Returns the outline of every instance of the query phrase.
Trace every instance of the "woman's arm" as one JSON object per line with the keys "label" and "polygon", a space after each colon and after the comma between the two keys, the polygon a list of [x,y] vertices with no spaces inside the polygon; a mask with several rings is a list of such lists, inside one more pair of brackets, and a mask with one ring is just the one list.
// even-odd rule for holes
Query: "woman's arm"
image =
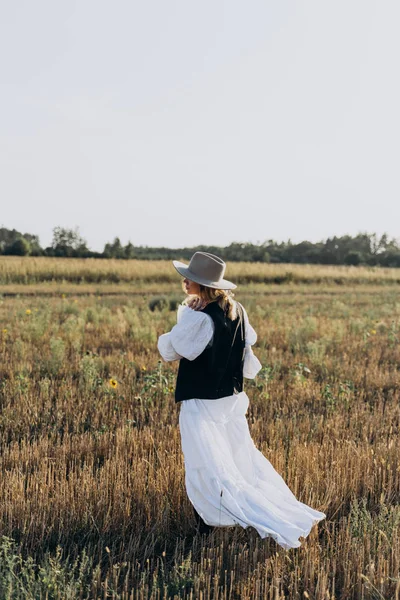
{"label": "woman's arm", "polygon": [[165,361],[171,361],[178,360],[182,358],[175,350],[171,342],[170,336],[170,332],[160,335],[159,337],[157,346],[160,353],[162,357]]}
{"label": "woman's arm", "polygon": [[214,325],[212,319],[208,314],[194,310],[186,306],[179,306],[178,321],[169,333],[164,334],[159,337],[158,344],[158,348],[164,360],[171,361],[179,359],[183,357],[189,360],[193,360],[199,356],[211,341],[214,333]]}
{"label": "woman's arm", "polygon": [[252,349],[252,345],[254,345],[257,340],[257,334],[251,325],[246,311],[243,306],[243,309],[245,325],[245,355],[243,371],[243,376],[249,379],[253,379],[261,369],[262,366],[259,360],[254,354]]}

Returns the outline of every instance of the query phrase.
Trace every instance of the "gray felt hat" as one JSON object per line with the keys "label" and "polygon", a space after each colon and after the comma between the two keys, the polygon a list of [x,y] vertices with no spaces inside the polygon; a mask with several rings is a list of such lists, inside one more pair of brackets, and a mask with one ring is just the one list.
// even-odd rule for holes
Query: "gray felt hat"
{"label": "gray felt hat", "polygon": [[188,265],[176,260],[172,261],[174,266],[179,273],[190,280],[210,288],[229,290],[237,287],[235,284],[223,278],[227,264],[219,257],[210,253],[198,251],[192,257]]}

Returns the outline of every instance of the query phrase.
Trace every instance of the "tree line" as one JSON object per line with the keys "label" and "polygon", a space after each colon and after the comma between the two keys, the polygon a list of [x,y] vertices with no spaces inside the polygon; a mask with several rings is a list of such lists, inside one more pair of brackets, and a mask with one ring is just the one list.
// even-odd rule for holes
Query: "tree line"
{"label": "tree line", "polygon": [[386,267],[400,267],[400,242],[384,233],[381,237],[374,233],[360,233],[354,236],[335,236],[316,243],[305,241],[299,243],[285,242],[278,242],[271,239],[259,244],[233,242],[226,247],[201,245],[189,248],[177,248],[136,246],[129,242],[124,246],[117,236],[112,242],[105,244],[103,252],[96,252],[89,249],[86,241],[81,236],[78,228],[70,229],[58,226],[53,229],[52,244],[42,249],[38,236],[27,233],[22,233],[14,229],[0,228],[0,255],[27,256],[72,257],[88,258],[145,259],[151,260],[160,259],[170,260],[178,258],[189,260],[195,251],[205,251],[222,256],[227,261],[274,263],[323,264],[338,265],[378,265]]}

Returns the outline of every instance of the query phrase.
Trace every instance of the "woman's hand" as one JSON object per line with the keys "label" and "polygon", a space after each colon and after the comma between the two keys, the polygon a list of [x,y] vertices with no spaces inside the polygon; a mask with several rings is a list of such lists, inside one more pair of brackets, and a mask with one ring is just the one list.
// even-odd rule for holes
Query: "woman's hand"
{"label": "woman's hand", "polygon": [[196,296],[187,301],[187,306],[188,306],[194,310],[202,310],[207,304],[207,303],[203,301],[200,297]]}

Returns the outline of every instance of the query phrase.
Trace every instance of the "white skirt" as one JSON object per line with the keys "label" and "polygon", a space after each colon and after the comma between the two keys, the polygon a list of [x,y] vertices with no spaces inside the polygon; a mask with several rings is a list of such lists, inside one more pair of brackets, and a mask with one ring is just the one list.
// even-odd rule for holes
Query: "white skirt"
{"label": "white skirt", "polygon": [[185,467],[185,481],[187,493],[190,501],[206,523],[212,526],[230,526],[239,525],[245,528],[251,526],[256,529],[261,537],[273,537],[279,545],[287,549],[301,546],[300,537],[306,537],[314,525],[327,516],[298,501],[287,485],[268,460],[255,446],[250,434],[246,414],[249,403],[247,393],[243,392],[214,400],[192,399],[181,402],[179,422]]}

